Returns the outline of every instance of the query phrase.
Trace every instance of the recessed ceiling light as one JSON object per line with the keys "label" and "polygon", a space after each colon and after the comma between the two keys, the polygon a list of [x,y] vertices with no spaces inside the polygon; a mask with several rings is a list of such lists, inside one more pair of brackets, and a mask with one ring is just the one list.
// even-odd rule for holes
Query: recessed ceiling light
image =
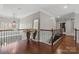
{"label": "recessed ceiling light", "polygon": [[57,16],[58,19],[60,16]]}
{"label": "recessed ceiling light", "polygon": [[66,5],[65,4],[64,9],[68,8],[68,5]]}

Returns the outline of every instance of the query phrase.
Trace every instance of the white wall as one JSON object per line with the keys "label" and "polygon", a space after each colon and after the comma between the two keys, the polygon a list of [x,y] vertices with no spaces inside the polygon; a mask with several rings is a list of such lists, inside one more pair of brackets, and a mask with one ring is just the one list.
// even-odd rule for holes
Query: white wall
{"label": "white wall", "polygon": [[79,29],[79,14],[76,14],[75,18],[74,27],[75,28]]}
{"label": "white wall", "polygon": [[33,17],[31,16],[29,16],[23,19],[20,19],[20,29],[27,29],[32,28],[32,23]]}
{"label": "white wall", "polygon": [[56,19],[59,21],[56,22],[58,30],[59,28],[60,30],[60,23],[63,23],[64,22],[66,27],[66,31],[65,34],[68,35],[74,35],[74,29],[73,31],[74,26],[74,22],[71,20],[72,18],[75,19],[74,14],[75,13],[71,13],[64,15],[59,18]]}
{"label": "white wall", "polygon": [[56,29],[56,20],[53,16],[51,19],[51,23],[50,23],[52,28],[55,29]]}
{"label": "white wall", "polygon": [[[74,28],[78,29],[79,30],[79,14],[76,14],[75,19]],[[79,43],[79,32],[78,30],[77,33],[77,43]]]}
{"label": "white wall", "polygon": [[46,15],[46,14],[41,12],[40,15],[40,28],[43,29],[52,29],[53,27],[53,21],[50,16]]}
{"label": "white wall", "polygon": [[43,12],[39,12],[34,14],[33,14],[22,19],[20,19],[20,28],[32,28],[33,24],[33,20],[36,19],[34,20],[39,19],[40,19],[40,29],[49,29],[56,28],[56,22],[54,18],[52,16],[52,18],[44,13]]}
{"label": "white wall", "polygon": [[66,34],[69,35],[73,35],[72,28],[73,30],[71,20],[67,20],[66,23]]}
{"label": "white wall", "polygon": [[32,20],[30,19],[26,19],[28,18],[20,20],[20,29],[27,29],[32,28]]}
{"label": "white wall", "polygon": [[33,20],[38,18],[39,16],[39,12],[35,13],[26,17],[22,19],[20,19],[20,29],[28,29],[33,27]]}
{"label": "white wall", "polygon": [[[46,14],[42,12],[40,14],[40,29],[47,29],[51,30],[52,28],[55,29],[56,29],[56,23],[55,18],[51,17]],[[51,37],[52,33],[51,31],[40,31],[40,41],[47,43],[48,43]]]}

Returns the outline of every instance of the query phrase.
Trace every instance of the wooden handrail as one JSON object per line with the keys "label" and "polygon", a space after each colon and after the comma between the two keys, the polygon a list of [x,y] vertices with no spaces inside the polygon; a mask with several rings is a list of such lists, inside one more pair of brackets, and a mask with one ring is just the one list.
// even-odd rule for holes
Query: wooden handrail
{"label": "wooden handrail", "polygon": [[[15,29],[10,29],[6,29],[4,30],[0,30],[0,32],[3,31],[15,31]],[[24,29],[16,29],[16,30],[20,31],[18,30],[26,30]]]}
{"label": "wooden handrail", "polygon": [[[54,29],[56,30],[48,29],[40,29],[39,31],[54,31],[61,30],[59,29]],[[17,30],[21,30],[28,31],[33,32],[31,31],[37,30],[38,31],[37,29],[15,29]],[[3,30],[0,30],[0,32],[3,31],[16,31],[13,29],[7,29]]]}
{"label": "wooden handrail", "polygon": [[51,29],[40,29],[40,31],[56,31],[61,29],[53,29],[55,30]]}
{"label": "wooden handrail", "polygon": [[0,30],[1,31],[15,31],[12,29],[8,29],[6,30]]}
{"label": "wooden handrail", "polygon": [[40,29],[40,31],[51,31],[53,30],[45,29]]}

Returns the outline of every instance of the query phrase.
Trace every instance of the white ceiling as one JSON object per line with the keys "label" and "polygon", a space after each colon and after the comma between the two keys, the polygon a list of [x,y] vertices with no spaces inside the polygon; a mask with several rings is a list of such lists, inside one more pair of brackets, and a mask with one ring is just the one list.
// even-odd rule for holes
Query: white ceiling
{"label": "white ceiling", "polygon": [[13,17],[11,16],[15,15],[15,18],[17,16],[19,18],[23,18],[21,17],[27,16],[27,15],[40,10],[40,9],[48,13],[52,16],[54,16],[52,17],[58,16],[69,13],[70,12],[74,12],[79,13],[79,5],[75,4],[71,4],[69,5],[68,3],[68,8],[64,8],[65,5],[63,4],[28,4],[30,5],[26,4],[2,4],[4,5],[0,5],[0,15],[5,16]]}

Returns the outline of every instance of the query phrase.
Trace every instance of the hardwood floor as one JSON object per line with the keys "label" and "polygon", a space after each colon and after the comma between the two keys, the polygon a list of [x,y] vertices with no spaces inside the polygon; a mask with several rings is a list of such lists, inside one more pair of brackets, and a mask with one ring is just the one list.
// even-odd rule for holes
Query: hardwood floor
{"label": "hardwood floor", "polygon": [[22,41],[15,42],[8,45],[6,47],[4,46],[0,49],[0,53],[5,53],[3,54],[7,53],[11,53],[9,54],[14,53],[20,53],[18,54],[23,53],[24,54],[25,53],[29,54],[34,53],[32,54],[36,53],[40,53],[38,54],[43,53],[43,54],[46,53],[52,53],[51,50],[52,52],[51,47],[51,46],[43,43],[39,43],[39,47],[38,44],[38,43],[33,41],[29,41],[31,42],[27,44],[27,41],[26,40],[22,40]]}
{"label": "hardwood floor", "polygon": [[25,54],[48,54],[61,53],[61,54],[64,53],[69,53],[67,54],[72,53],[79,53],[79,48],[77,47],[75,47],[79,45],[77,45],[75,46],[75,41],[73,40],[74,38],[69,36],[65,36],[62,41],[56,49],[53,49],[54,46],[51,46],[47,44],[39,42],[40,43],[36,42],[35,42],[31,40],[30,39],[30,43],[26,43],[28,42],[25,40],[18,41],[7,45],[6,47],[4,46],[0,48],[0,53],[4,53],[4,54],[8,53],[13,54],[11,53]]}
{"label": "hardwood floor", "polygon": [[63,40],[59,46],[56,51],[56,53],[79,53],[79,50],[78,52],[77,48],[75,44],[74,38],[73,37],[69,37],[67,35]]}

